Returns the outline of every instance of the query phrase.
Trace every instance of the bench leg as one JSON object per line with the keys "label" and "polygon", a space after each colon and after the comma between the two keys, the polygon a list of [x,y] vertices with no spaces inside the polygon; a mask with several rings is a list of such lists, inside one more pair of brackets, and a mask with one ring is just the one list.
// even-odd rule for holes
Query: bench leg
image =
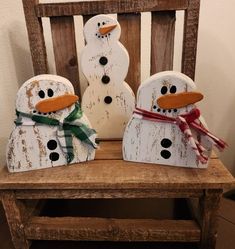
{"label": "bench leg", "polygon": [[200,249],[215,249],[217,236],[217,212],[219,208],[220,198],[221,198],[222,190],[220,189],[211,190],[209,189],[210,190],[205,190],[204,196],[200,198],[199,202],[201,217],[201,230],[202,228],[201,236]]}
{"label": "bench leg", "polygon": [[5,212],[9,227],[11,234],[12,239],[15,249],[29,249],[30,245],[30,242],[25,238],[24,229],[24,213],[25,211],[23,203],[15,198],[15,195],[13,191],[7,191],[3,193],[2,192],[1,198],[2,202]]}

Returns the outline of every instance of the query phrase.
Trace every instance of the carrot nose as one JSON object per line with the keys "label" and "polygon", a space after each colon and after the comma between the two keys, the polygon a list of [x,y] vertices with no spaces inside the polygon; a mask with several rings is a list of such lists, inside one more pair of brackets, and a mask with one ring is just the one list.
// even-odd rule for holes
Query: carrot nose
{"label": "carrot nose", "polygon": [[99,31],[101,35],[104,35],[112,31],[117,25],[118,24],[113,24],[115,25],[102,26],[104,27],[99,28]]}
{"label": "carrot nose", "polygon": [[201,93],[197,92],[185,92],[181,93],[175,94],[170,94],[164,95],[158,98],[157,101],[158,106],[163,109],[170,109],[181,108],[194,103],[198,102],[203,99],[203,95]]}
{"label": "carrot nose", "polygon": [[67,94],[52,98],[50,98],[46,99],[39,102],[35,106],[38,111],[44,113],[56,111],[61,110],[72,105],[73,104],[78,101],[78,96],[71,94]]}

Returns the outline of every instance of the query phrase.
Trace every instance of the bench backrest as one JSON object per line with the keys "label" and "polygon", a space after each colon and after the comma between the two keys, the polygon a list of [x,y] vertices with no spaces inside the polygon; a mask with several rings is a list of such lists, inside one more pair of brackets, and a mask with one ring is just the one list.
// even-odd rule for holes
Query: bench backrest
{"label": "bench backrest", "polygon": [[198,27],[200,0],[150,0],[146,1],[140,0],[100,0],[84,1],[68,3],[39,3],[39,0],[23,0],[24,9],[34,70],[34,74],[48,73],[48,67],[45,41],[43,33],[42,18],[49,17],[51,26],[55,62],[57,74],[66,77],[73,83],[76,93],[80,95],[79,75],[78,58],[75,39],[74,20],[74,15],[82,15],[84,23],[91,17],[97,14],[107,14],[116,13],[117,17],[122,29],[121,41],[128,51],[130,56],[130,63],[129,72],[126,79],[136,94],[140,80],[141,34],[141,12],[151,12],[152,23],[151,24],[151,56],[150,69],[151,75],[160,71],[173,69],[174,42],[175,30],[176,11],[185,10],[184,21],[182,60],[182,67],[181,71],[193,79],[195,74],[195,69]]}

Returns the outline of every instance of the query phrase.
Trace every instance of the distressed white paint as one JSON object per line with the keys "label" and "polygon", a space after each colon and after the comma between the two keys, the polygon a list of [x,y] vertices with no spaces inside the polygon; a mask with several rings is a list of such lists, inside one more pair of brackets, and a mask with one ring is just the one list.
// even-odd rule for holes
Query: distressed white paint
{"label": "distressed white paint", "polygon": [[[206,168],[208,164],[203,164],[199,163],[194,152],[186,140],[184,135],[176,124],[163,123],[140,119],[134,113],[128,124],[125,131],[123,141],[123,154],[124,160],[168,165],[177,166],[197,168]],[[137,95],[137,107],[152,112],[154,112],[171,117],[175,117],[178,115],[188,113],[196,106],[194,105],[190,105],[170,111],[166,110],[160,109],[157,103],[157,99],[162,96],[161,91],[162,86],[166,86],[168,90],[167,94],[170,94],[169,90],[174,85],[177,89],[176,93],[194,91],[196,87],[193,81],[185,75],[177,72],[167,71],[153,75],[148,79],[139,87]],[[197,138],[206,149],[206,154],[210,156],[212,144],[204,135],[197,134]],[[164,148],[161,144],[161,142],[164,138],[169,140],[173,143],[168,148]],[[170,151],[171,156],[167,159],[163,158],[160,153],[164,150]],[[192,130],[194,137],[196,135]]]}
{"label": "distressed white paint", "polygon": [[[84,27],[84,34],[87,44],[84,49],[81,56],[81,67],[83,72],[89,83],[89,87],[85,91],[82,101],[82,108],[89,119],[92,125],[97,131],[99,138],[122,138],[125,127],[131,116],[135,103],[135,98],[131,89],[124,80],[127,74],[129,65],[129,56],[127,51],[119,41],[121,30],[120,26],[116,19],[107,15],[97,15],[89,20]],[[104,35],[100,34],[100,28],[109,26],[112,25],[117,25],[114,29]],[[104,75],[108,76],[110,79],[109,83],[105,84],[101,81]],[[107,60],[107,64],[103,65],[99,63],[100,57],[105,57]],[[105,96],[109,96],[112,98],[112,102],[108,104],[104,102]]]}
{"label": "distressed white paint", "polygon": [[[58,140],[56,134],[58,127],[41,124],[36,124],[29,118],[23,118],[24,124],[14,127],[9,139],[6,156],[7,160],[7,165],[10,172],[18,172],[39,169],[63,165],[67,164],[65,155],[61,148]],[[16,108],[18,111],[30,114],[34,114],[55,119],[62,121],[74,108],[74,104],[62,110],[57,111],[54,113],[38,113],[35,107],[38,102],[42,100],[38,94],[40,90],[44,91],[45,95],[44,99],[50,98],[47,94],[48,89],[52,89],[54,94],[51,98],[67,94],[74,94],[74,90],[72,84],[66,79],[62,77],[53,75],[38,75],[26,81],[18,91],[16,101]],[[75,156],[71,163],[76,163],[89,160],[93,160],[95,155],[95,151],[91,146],[81,142],[80,140],[73,136],[74,157]],[[55,140],[57,144],[56,148],[52,150],[48,148],[47,144],[49,140]],[[91,126],[86,116],[84,114],[80,120],[78,121],[90,127]],[[59,159],[53,162],[50,158],[50,153],[59,153]]]}

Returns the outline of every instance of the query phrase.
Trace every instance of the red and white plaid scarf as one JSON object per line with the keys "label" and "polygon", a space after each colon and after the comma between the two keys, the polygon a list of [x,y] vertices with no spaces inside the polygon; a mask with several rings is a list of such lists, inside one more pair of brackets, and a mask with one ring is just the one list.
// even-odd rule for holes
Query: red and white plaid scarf
{"label": "red and white plaid scarf", "polygon": [[191,110],[189,113],[185,114],[179,115],[176,117],[170,117],[156,113],[150,112],[146,110],[135,107],[137,108],[134,111],[135,115],[136,113],[140,119],[148,120],[156,122],[171,123],[178,125],[178,126],[185,136],[186,138],[193,150],[196,154],[197,158],[202,164],[206,164],[208,160],[207,156],[202,153],[206,151],[206,150],[200,143],[197,139],[192,136],[192,133],[190,128],[194,129],[197,133],[201,133],[205,136],[209,137],[213,144],[221,151],[228,145],[222,140],[218,138],[209,132],[201,123],[202,122],[198,123],[196,121],[200,117],[200,113],[199,109],[196,108]]}

